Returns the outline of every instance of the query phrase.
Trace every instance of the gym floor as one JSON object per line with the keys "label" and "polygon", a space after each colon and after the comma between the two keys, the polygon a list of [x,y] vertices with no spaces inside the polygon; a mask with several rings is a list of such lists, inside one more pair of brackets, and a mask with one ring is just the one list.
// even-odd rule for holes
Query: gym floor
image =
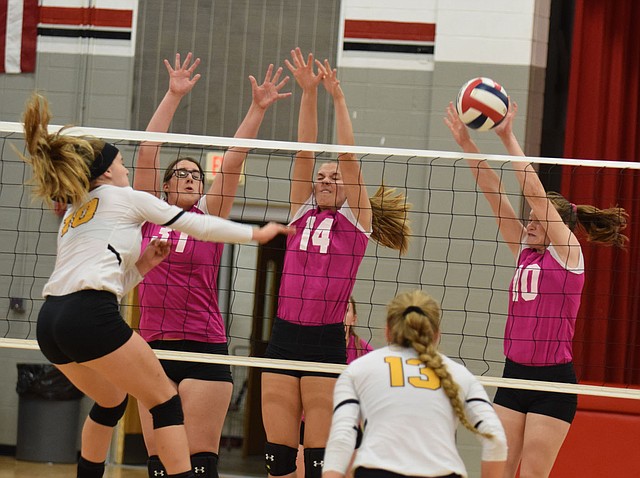
{"label": "gym floor", "polygon": [[[12,456],[0,456],[0,478],[34,478],[38,477],[57,478],[71,478],[76,476],[76,464],[61,464],[41,463],[17,460]],[[224,450],[222,454],[219,469],[221,478],[248,478],[258,476],[266,476],[262,456],[254,456],[243,458],[239,449],[233,449],[229,451]],[[108,465],[103,478],[147,478],[146,468],[142,466],[116,465]]]}

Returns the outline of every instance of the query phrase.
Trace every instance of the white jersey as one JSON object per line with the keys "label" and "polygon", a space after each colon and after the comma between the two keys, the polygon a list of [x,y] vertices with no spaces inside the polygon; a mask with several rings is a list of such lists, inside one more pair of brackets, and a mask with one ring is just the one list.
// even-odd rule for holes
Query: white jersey
{"label": "white jersey", "polygon": [[141,251],[141,225],[146,221],[168,226],[202,240],[221,242],[249,242],[252,237],[252,227],[235,223],[216,217],[185,212],[180,208],[169,204],[145,192],[136,191],[129,187],[121,187],[110,185],[101,185],[90,192],[87,201],[77,209],[68,208],[59,230],[56,262],[54,270],[43,291],[43,296],[53,295],[58,296],[88,289],[111,291],[119,299],[142,279],[135,265]]}
{"label": "white jersey", "polygon": [[[415,350],[392,345],[374,351],[356,360],[345,369],[337,381],[334,394],[334,413],[329,440],[326,448],[323,471],[335,471],[345,474],[354,449],[358,424],[363,423],[363,438],[353,466],[380,469],[409,476],[440,476],[454,473],[467,477],[466,469],[456,447],[455,437],[458,420],[437,376],[419,361]],[[487,439],[478,435],[483,447],[482,459],[488,461],[504,461],[507,455],[506,440],[502,426],[483,387],[465,367],[442,355],[443,362],[454,380],[459,386],[461,399],[468,419],[480,431],[494,434],[494,439]]]}

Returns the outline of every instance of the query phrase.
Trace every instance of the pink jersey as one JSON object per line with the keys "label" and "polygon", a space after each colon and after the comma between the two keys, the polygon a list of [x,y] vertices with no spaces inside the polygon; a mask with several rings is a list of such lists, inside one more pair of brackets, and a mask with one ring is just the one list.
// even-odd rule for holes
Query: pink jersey
{"label": "pink jersey", "polygon": [[553,246],[549,246],[542,255],[531,248],[524,248],[519,255],[517,269],[510,285],[509,312],[505,330],[504,351],[506,357],[515,362],[523,365],[540,366],[561,364],[573,361],[572,343],[584,282],[584,270],[582,253],[579,266],[571,270],[566,269],[559,259]]}
{"label": "pink jersey", "polygon": [[358,358],[374,350],[373,348],[369,343],[362,339],[359,339],[360,343],[360,351],[356,346],[355,337],[351,334],[347,343],[347,364],[349,364]]}
{"label": "pink jersey", "polygon": [[287,321],[303,325],[313,326],[342,323],[346,312],[348,301],[355,283],[356,275],[366,249],[370,233],[365,231],[357,222],[352,212],[346,203],[337,211],[323,210],[317,209],[311,197],[299,210],[291,223],[296,227],[296,233],[287,239],[287,247],[279,294],[278,317]]}
{"label": "pink jersey", "polygon": [[[140,333],[146,341],[174,339],[191,340],[212,343],[225,343],[227,339],[223,320],[219,310],[217,281],[220,259],[225,244],[200,241],[170,228],[149,223],[145,223],[142,228],[143,241],[141,246],[143,250],[154,236],[171,241],[171,251],[168,257],[156,267],[146,274],[139,286],[139,298],[141,314]],[[204,215],[206,204],[203,198],[198,204],[193,206],[190,211]]]}

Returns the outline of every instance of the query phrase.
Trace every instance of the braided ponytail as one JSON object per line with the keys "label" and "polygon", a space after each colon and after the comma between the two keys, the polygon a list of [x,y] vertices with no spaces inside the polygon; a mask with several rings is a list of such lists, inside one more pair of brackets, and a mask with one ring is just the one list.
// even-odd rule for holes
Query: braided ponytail
{"label": "braided ponytail", "polygon": [[419,360],[436,374],[440,380],[441,385],[451,404],[453,409],[461,424],[474,433],[479,434],[487,438],[493,438],[492,434],[482,433],[473,426],[466,417],[463,404],[459,396],[459,386],[453,379],[443,362],[442,357],[437,350],[437,340],[439,333],[441,310],[437,302],[430,296],[421,291],[417,290],[398,295],[388,306],[387,324],[390,341],[400,346],[413,348],[418,354]]}

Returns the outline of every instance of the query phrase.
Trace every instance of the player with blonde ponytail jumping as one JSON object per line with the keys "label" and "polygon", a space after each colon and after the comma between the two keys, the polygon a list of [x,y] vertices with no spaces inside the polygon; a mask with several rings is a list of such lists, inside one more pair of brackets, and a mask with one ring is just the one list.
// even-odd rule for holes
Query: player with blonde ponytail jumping
{"label": "player with blonde ponytail jumping", "polygon": [[482,444],[482,478],[498,478],[502,476],[507,455],[506,438],[501,424],[483,387],[464,366],[437,351],[440,334],[441,308],[432,297],[419,290],[399,294],[389,304],[387,310],[387,337],[389,345],[371,352],[350,364],[337,381],[334,396],[334,413],[323,469],[323,478],[341,478],[349,472],[347,468],[354,448],[359,423],[364,422],[363,438],[354,463],[355,478],[443,477],[452,478],[467,476],[464,464],[457,451],[455,433],[459,422],[476,435]]}
{"label": "player with blonde ponytail jumping", "polygon": [[166,241],[152,240],[141,255],[141,227],[145,221],[169,226],[205,241],[244,243],[253,240],[264,243],[281,233],[291,232],[287,227],[273,223],[257,228],[186,211],[143,192],[133,190],[129,185],[128,171],[117,147],[96,138],[80,138],[65,134],[64,130],[50,134],[47,129],[51,117],[46,99],[34,94],[26,105],[24,124],[27,155],[20,155],[33,169],[34,194],[49,204],[55,202],[69,204],[58,231],[56,265],[43,290],[44,302],[38,316],[36,339],[42,352],[75,386],[96,401],[83,426],[81,450],[77,478],[102,478],[114,427],[126,410],[128,392],[136,397],[151,412],[157,449],[168,477],[193,478],[180,397],[148,344],[122,320],[117,302],[169,254],[169,245]]}

